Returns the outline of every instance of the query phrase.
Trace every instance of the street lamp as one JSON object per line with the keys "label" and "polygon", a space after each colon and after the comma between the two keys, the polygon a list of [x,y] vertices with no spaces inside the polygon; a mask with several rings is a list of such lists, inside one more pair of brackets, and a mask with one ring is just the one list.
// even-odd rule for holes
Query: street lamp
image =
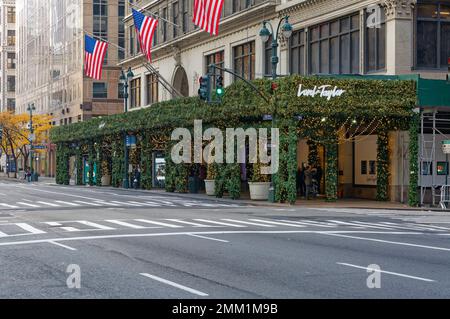
{"label": "street lamp", "polygon": [[34,181],[35,177],[34,178],[33,159],[33,141],[35,137],[34,138],[33,119],[33,113],[36,109],[35,108],[34,103],[32,103],[28,105],[27,110],[29,112],[30,116],[29,130],[30,132],[29,139],[30,147],[30,151],[29,155],[30,159],[30,175],[31,173],[30,181]]}
{"label": "street lamp", "polygon": [[[284,18],[280,19],[275,34],[271,23],[268,21],[263,21],[263,27],[260,31],[260,36],[263,42],[263,43],[267,43],[272,35],[272,56],[271,60],[272,66],[272,80],[276,80],[277,76],[277,66],[279,62],[278,51],[279,43],[278,45],[280,30],[284,38],[288,39],[292,36],[293,30],[292,26],[289,22],[289,16],[285,16]],[[271,180],[271,184],[269,192],[269,202],[275,202],[275,188],[274,177],[272,174]],[[276,111],[274,107],[272,117],[272,128],[275,128]]]}
{"label": "street lamp", "polygon": [[[129,87],[128,83],[134,76],[134,72],[133,74],[132,70],[130,66],[126,75],[123,69],[121,72],[120,79],[120,81],[123,85],[123,90],[124,90],[123,94],[124,100],[124,112],[127,113],[128,111],[128,98],[129,96],[128,91],[128,87]],[[124,148],[125,152],[124,157],[124,167],[123,188],[127,189],[129,188],[128,171],[128,156],[129,158],[127,143],[127,134],[124,130]]]}

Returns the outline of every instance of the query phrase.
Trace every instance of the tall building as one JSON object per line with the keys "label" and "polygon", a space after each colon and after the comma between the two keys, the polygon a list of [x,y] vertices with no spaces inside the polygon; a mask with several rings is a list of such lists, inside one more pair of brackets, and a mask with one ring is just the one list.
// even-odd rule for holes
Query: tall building
{"label": "tall building", "polygon": [[[125,40],[123,21],[125,10],[125,0],[17,0],[17,100],[16,113],[25,113],[30,104],[34,105],[38,114],[50,114],[53,118],[53,125],[64,125],[87,120],[91,118],[119,113],[123,111],[122,91],[119,84],[120,70],[118,63],[124,56],[124,52],[110,44],[106,57],[101,81],[93,80],[84,75],[84,37],[85,33],[100,39],[123,45]],[[37,170],[41,175],[55,176],[55,156],[54,146],[49,143],[46,155],[41,153],[42,158],[35,158]]]}
{"label": "tall building", "polygon": [[0,36],[0,81],[1,85],[0,90],[0,111],[15,111],[16,99],[15,93],[16,89],[16,55],[15,51],[16,41],[16,13],[15,0],[0,0],[0,23],[1,27]]}
{"label": "tall building", "polygon": [[104,67],[102,80],[96,81],[84,76],[84,36],[85,32],[96,37],[116,43],[124,40],[123,32],[120,28],[124,12],[124,0],[51,0],[47,1],[29,0],[17,0],[17,28],[18,32],[17,51],[18,64],[17,71],[17,113],[26,111],[28,104],[34,104],[38,113],[47,113],[53,116],[55,125],[64,125],[89,119],[89,118],[118,113],[123,110],[123,101],[119,96],[119,84],[120,68],[116,66],[123,54],[114,46],[109,47]]}

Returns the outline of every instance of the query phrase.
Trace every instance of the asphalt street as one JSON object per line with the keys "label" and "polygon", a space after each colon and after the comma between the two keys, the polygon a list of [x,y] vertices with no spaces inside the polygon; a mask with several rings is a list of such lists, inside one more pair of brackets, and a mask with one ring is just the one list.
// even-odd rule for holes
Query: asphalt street
{"label": "asphalt street", "polygon": [[[178,298],[182,299],[307,298],[450,298],[450,218],[444,213],[427,217],[426,213],[347,209],[255,206],[233,201],[221,201],[142,191],[34,184],[22,184],[2,181],[0,187],[0,298]],[[70,284],[79,283],[77,288]]]}

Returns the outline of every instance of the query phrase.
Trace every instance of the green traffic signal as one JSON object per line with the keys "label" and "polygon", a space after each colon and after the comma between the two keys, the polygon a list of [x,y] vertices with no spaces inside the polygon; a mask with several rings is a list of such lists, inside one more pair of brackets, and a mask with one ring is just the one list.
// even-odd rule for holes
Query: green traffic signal
{"label": "green traffic signal", "polygon": [[216,90],[216,94],[219,96],[221,96],[225,93],[223,88],[217,88]]}

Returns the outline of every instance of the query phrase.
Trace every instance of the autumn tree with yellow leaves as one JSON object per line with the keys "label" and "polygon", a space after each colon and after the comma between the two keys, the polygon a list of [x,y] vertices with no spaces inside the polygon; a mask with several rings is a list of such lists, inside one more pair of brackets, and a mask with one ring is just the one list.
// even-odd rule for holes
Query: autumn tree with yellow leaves
{"label": "autumn tree with yellow leaves", "polygon": [[[9,112],[0,112],[0,122],[1,138],[0,146],[4,154],[10,155],[14,161],[17,169],[18,158],[23,157],[25,163],[29,163],[29,157],[30,153],[29,146],[30,142],[29,137],[30,132],[29,127],[30,118],[28,114],[16,114]],[[51,127],[52,118],[48,115],[38,115],[33,115],[33,126],[35,138],[33,142],[35,144],[42,144],[48,142],[48,134]],[[13,177],[17,177],[17,172],[15,172]],[[34,150],[35,153],[40,151]]]}

